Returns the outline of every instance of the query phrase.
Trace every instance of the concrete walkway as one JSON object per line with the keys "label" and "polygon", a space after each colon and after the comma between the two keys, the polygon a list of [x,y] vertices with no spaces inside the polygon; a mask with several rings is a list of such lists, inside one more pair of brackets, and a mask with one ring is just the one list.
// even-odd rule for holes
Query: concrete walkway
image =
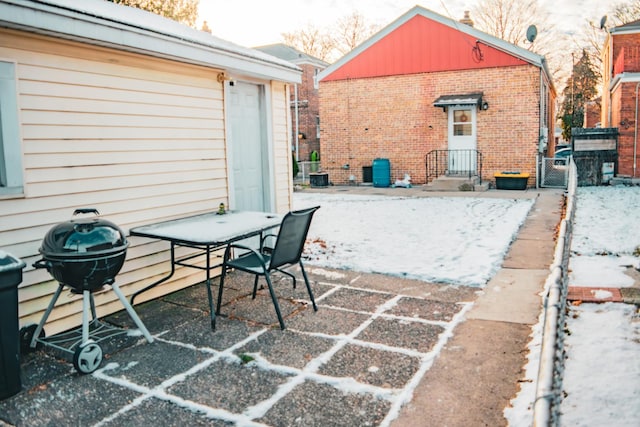
{"label": "concrete walkway", "polygon": [[[322,190],[425,197],[525,197],[537,200],[500,270],[483,291],[470,287],[441,285],[374,274],[316,268],[309,268],[319,312],[310,310],[304,286],[293,289],[285,276],[275,285],[288,329],[280,331],[268,292],[261,290],[255,300],[251,300],[252,277],[238,273],[230,274],[218,328],[214,333],[209,328],[205,288],[201,284],[135,307],[156,340],[150,344],[136,334],[124,335],[102,345],[106,356],[101,368],[92,375],[78,375],[67,356],[48,347],[24,356],[21,366],[24,391],[0,402],[0,424],[21,426],[132,425],[172,426],[176,425],[309,426],[382,425],[405,426],[497,426],[506,424],[502,412],[516,393],[526,359],[528,337],[540,311],[542,289],[553,254],[555,228],[560,219],[563,193],[557,190],[500,191],[477,193],[435,193],[414,189],[384,189],[360,187],[337,187]],[[127,314],[119,313],[106,320],[129,329],[133,326]]]}
{"label": "concrete walkway", "polygon": [[507,424],[503,414],[504,409],[519,390],[518,380],[524,376],[523,368],[527,361],[526,346],[530,340],[531,328],[538,320],[542,301],[541,294],[554,254],[556,228],[561,219],[563,203],[563,191],[545,189],[537,191],[536,201],[496,276],[491,280],[466,316],[467,320],[456,328],[454,335],[419,385],[410,404],[404,407],[400,416],[392,425],[397,427],[404,426],[499,426]]}

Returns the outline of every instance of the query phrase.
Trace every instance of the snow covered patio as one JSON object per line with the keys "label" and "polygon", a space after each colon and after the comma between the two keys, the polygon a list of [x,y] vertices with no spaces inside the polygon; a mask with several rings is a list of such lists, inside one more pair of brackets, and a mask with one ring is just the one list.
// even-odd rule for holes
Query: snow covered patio
{"label": "snow covered patio", "polygon": [[[340,270],[319,265],[324,252],[313,244],[307,264],[319,307],[317,314],[307,308],[305,289],[293,290],[286,278],[276,285],[288,330],[280,331],[267,293],[263,289],[255,301],[251,300],[252,277],[234,274],[216,332],[210,332],[204,286],[199,285],[135,307],[156,340],[150,345],[134,334],[105,351],[108,355],[101,369],[89,376],[79,376],[68,361],[55,358],[50,349],[26,356],[23,362],[23,392],[0,403],[1,419],[15,425],[124,425],[297,425],[408,425],[418,419],[434,423],[452,416],[469,423],[503,424],[503,410],[516,393],[525,360],[524,350],[539,309],[541,285],[553,252],[555,226],[560,218],[561,191],[496,192],[493,197],[474,194],[446,198],[455,208],[446,210],[452,226],[444,227],[441,221],[424,217],[444,200],[431,195],[422,201],[398,198],[405,189],[392,189],[394,198],[383,203],[417,205],[402,208],[402,216],[391,208],[378,205],[380,193],[341,212],[341,201],[325,201],[320,211],[338,216],[327,222],[318,214],[309,235],[347,268],[353,252],[366,249],[369,266]],[[443,258],[437,266],[446,277],[437,284],[411,275],[428,271],[413,268],[410,261],[432,253]],[[368,216],[373,222],[360,221],[362,229],[374,240],[343,250],[360,227],[348,221]],[[313,234],[328,224],[337,227],[330,237]],[[115,315],[109,320],[130,327],[128,317]],[[296,203],[305,203],[306,194],[295,194]],[[341,198],[339,188],[335,194],[312,197]],[[392,232],[381,240],[374,239],[385,231]],[[543,231],[532,233],[530,223]],[[454,225],[471,217],[474,222]],[[482,285],[493,276],[491,284],[482,289]],[[446,229],[446,239],[436,239]]]}

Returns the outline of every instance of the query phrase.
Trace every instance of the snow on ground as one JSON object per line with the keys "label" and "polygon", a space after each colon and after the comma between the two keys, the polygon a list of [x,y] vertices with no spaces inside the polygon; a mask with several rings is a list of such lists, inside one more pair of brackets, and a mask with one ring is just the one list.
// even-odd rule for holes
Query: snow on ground
{"label": "snow on ground", "polygon": [[562,403],[561,426],[582,426],[637,427],[640,422],[640,333],[640,320],[636,315],[637,308],[633,305],[617,303],[585,304],[571,308],[571,313],[568,323],[569,334],[565,341],[565,347],[568,353],[563,381],[563,385],[566,395]]}
{"label": "snow on ground", "polygon": [[[569,334],[565,341],[567,354],[563,387],[566,394],[561,407],[561,426],[638,426],[640,422],[640,318],[636,305],[616,303],[601,304],[583,304],[571,307],[567,323]],[[630,267],[637,268],[639,259],[633,254],[640,245],[640,187],[578,187],[574,226],[569,267],[569,285],[591,287],[632,287],[635,281],[624,272]]]}
{"label": "snow on ground", "polygon": [[308,193],[295,193],[294,208],[298,209],[316,205],[322,206],[315,214],[309,233],[309,243],[305,246],[306,264],[386,274],[421,280],[482,287],[498,270],[506,252],[533,203],[532,199],[502,199],[461,197],[451,198],[438,197],[416,198]]}
{"label": "snow on ground", "polygon": [[[387,274],[428,281],[483,287],[497,271],[510,245],[534,201],[464,197],[458,198],[408,198],[310,193],[294,193],[294,208],[322,205],[314,217],[309,234],[313,242],[305,250],[310,259],[306,263],[311,265]],[[567,396],[562,405],[561,426],[637,426],[640,415],[640,321],[636,306],[617,303],[583,304],[571,308],[568,327],[566,372],[563,383]],[[578,189],[569,277],[571,286],[633,287],[634,282],[625,272],[629,266],[638,267],[638,259],[633,253],[640,244],[640,187],[582,187]],[[523,390],[504,413],[511,426],[530,426],[532,422],[532,405],[536,384],[523,382]],[[525,368],[526,378],[537,378],[536,346],[540,341],[541,324],[532,327],[531,361]]]}
{"label": "snow on ground", "polygon": [[[562,390],[567,394],[561,405],[560,426],[601,426],[616,427],[637,426],[640,418],[640,318],[634,305],[617,303],[585,304],[571,306],[567,321],[568,334],[565,340],[566,359]],[[576,206],[569,264],[569,286],[614,288],[634,286],[634,279],[625,272],[638,266],[638,258],[632,254],[640,243],[640,187],[579,187],[577,191]],[[512,408],[505,408],[505,415],[511,427],[528,427],[532,425],[532,409],[535,393],[543,316],[538,324],[534,326],[525,378],[532,382],[522,382],[521,391],[512,402]],[[607,296],[608,291],[596,289],[596,295]]]}

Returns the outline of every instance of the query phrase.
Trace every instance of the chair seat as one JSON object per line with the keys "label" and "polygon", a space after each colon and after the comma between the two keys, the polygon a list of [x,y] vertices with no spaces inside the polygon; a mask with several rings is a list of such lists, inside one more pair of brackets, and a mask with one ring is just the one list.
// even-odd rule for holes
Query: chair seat
{"label": "chair seat", "polygon": [[[256,253],[251,252],[241,256],[237,258],[228,260],[226,265],[232,268],[238,269],[259,275],[264,275],[265,270],[261,261]],[[269,270],[270,260],[270,255],[264,254],[263,253],[262,257],[265,263],[267,271]]]}
{"label": "chair seat", "polygon": [[280,225],[278,233],[275,237],[275,244],[272,248],[264,245],[266,239],[273,235],[262,236],[259,250],[240,244],[231,244],[227,246],[224,255],[218,295],[216,313],[220,315],[225,277],[228,269],[234,269],[250,273],[255,275],[253,292],[252,296],[255,300],[258,284],[258,278],[261,276],[265,278],[281,329],[286,328],[270,276],[270,271],[277,271],[290,277],[293,281],[293,287],[296,287],[296,276],[284,269],[290,266],[299,265],[314,311],[318,309],[314,299],[312,290],[301,259],[302,253],[313,214],[320,206],[318,206],[297,211],[291,211],[285,215]]}

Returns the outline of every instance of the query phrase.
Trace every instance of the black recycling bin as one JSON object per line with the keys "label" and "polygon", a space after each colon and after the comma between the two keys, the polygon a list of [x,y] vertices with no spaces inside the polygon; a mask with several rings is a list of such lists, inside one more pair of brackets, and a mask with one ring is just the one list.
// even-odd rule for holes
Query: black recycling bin
{"label": "black recycling bin", "polygon": [[308,176],[310,176],[310,183],[311,187],[325,187],[329,186],[328,173],[312,173]]}
{"label": "black recycling bin", "polygon": [[18,307],[18,286],[22,281],[22,270],[25,266],[24,262],[0,250],[0,401],[16,394],[21,390],[20,365],[20,349]]}

